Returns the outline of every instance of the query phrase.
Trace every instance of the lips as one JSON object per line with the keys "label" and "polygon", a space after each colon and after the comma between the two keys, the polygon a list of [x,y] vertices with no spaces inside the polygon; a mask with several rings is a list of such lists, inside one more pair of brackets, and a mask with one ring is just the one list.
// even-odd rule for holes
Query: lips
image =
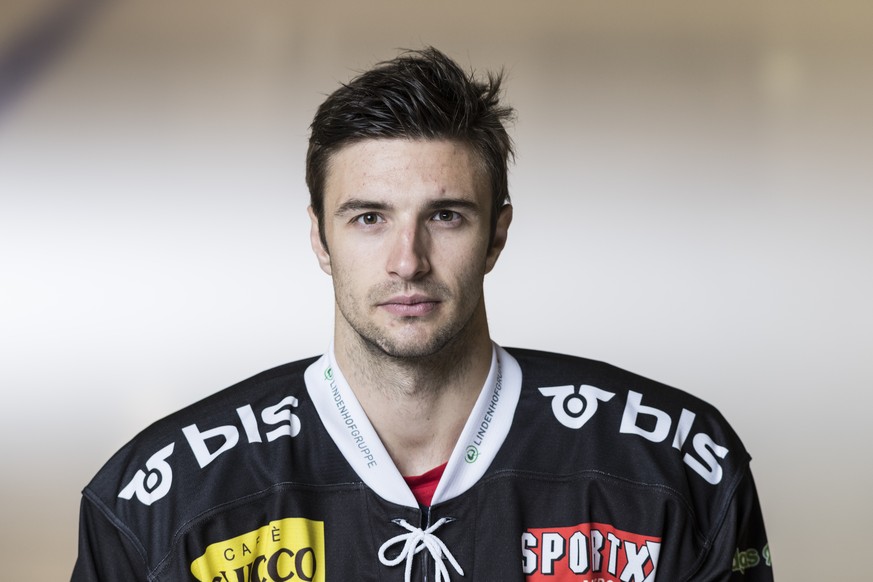
{"label": "lips", "polygon": [[378,304],[379,307],[394,315],[404,317],[419,317],[427,315],[433,312],[440,302],[434,298],[422,295],[412,295],[406,296],[398,295],[390,298]]}

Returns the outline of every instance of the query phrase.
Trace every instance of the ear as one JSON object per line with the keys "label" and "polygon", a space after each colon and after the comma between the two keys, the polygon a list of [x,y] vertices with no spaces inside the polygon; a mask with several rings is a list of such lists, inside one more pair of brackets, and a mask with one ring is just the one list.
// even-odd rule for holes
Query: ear
{"label": "ear", "polygon": [[328,251],[323,244],[321,240],[319,224],[318,219],[310,205],[307,210],[311,221],[310,240],[312,249],[317,259],[322,270],[328,275],[332,275],[330,256]]}
{"label": "ear", "polygon": [[485,272],[488,273],[493,269],[499,256],[506,244],[510,224],[512,220],[513,210],[511,204],[505,204],[499,211],[494,236],[486,258],[486,265]]}

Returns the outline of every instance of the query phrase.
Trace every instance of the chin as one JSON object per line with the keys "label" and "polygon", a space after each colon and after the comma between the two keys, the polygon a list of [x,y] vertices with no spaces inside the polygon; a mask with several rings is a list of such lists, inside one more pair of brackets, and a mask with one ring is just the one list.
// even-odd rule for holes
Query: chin
{"label": "chin", "polygon": [[391,337],[384,334],[374,337],[361,336],[369,347],[373,350],[394,358],[403,359],[417,359],[435,356],[447,348],[457,335],[444,333],[428,337],[410,338],[403,338]]}
{"label": "chin", "polygon": [[413,359],[426,358],[435,355],[441,351],[444,345],[435,346],[429,343],[425,344],[421,344],[412,342],[381,342],[370,344],[383,354],[394,358],[403,359]]}

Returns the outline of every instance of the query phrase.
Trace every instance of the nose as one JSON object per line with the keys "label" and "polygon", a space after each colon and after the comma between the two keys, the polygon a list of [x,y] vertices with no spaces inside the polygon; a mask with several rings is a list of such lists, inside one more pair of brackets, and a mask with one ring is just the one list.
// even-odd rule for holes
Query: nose
{"label": "nose", "polygon": [[389,273],[404,280],[416,280],[427,274],[430,270],[428,255],[429,247],[429,235],[424,227],[418,224],[410,224],[398,229],[390,243],[391,247],[389,251],[387,269]]}

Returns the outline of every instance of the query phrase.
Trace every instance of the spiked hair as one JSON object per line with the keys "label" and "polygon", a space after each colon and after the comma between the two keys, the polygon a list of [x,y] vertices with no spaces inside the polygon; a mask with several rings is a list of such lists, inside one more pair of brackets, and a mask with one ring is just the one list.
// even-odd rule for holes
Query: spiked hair
{"label": "spiked hair", "polygon": [[398,138],[414,140],[449,139],[465,144],[478,156],[488,175],[492,195],[491,232],[493,238],[499,209],[509,201],[507,173],[509,160],[515,153],[505,125],[514,119],[514,109],[500,103],[502,73],[488,73],[486,79],[480,80],[467,73],[455,62],[437,49],[429,47],[422,50],[404,52],[392,60],[382,62],[338,88],[319,106],[312,123],[306,162],[306,181],[310,194],[312,207],[318,221],[322,242],[327,249],[324,231],[324,186],[331,156],[346,146],[365,139]]}

